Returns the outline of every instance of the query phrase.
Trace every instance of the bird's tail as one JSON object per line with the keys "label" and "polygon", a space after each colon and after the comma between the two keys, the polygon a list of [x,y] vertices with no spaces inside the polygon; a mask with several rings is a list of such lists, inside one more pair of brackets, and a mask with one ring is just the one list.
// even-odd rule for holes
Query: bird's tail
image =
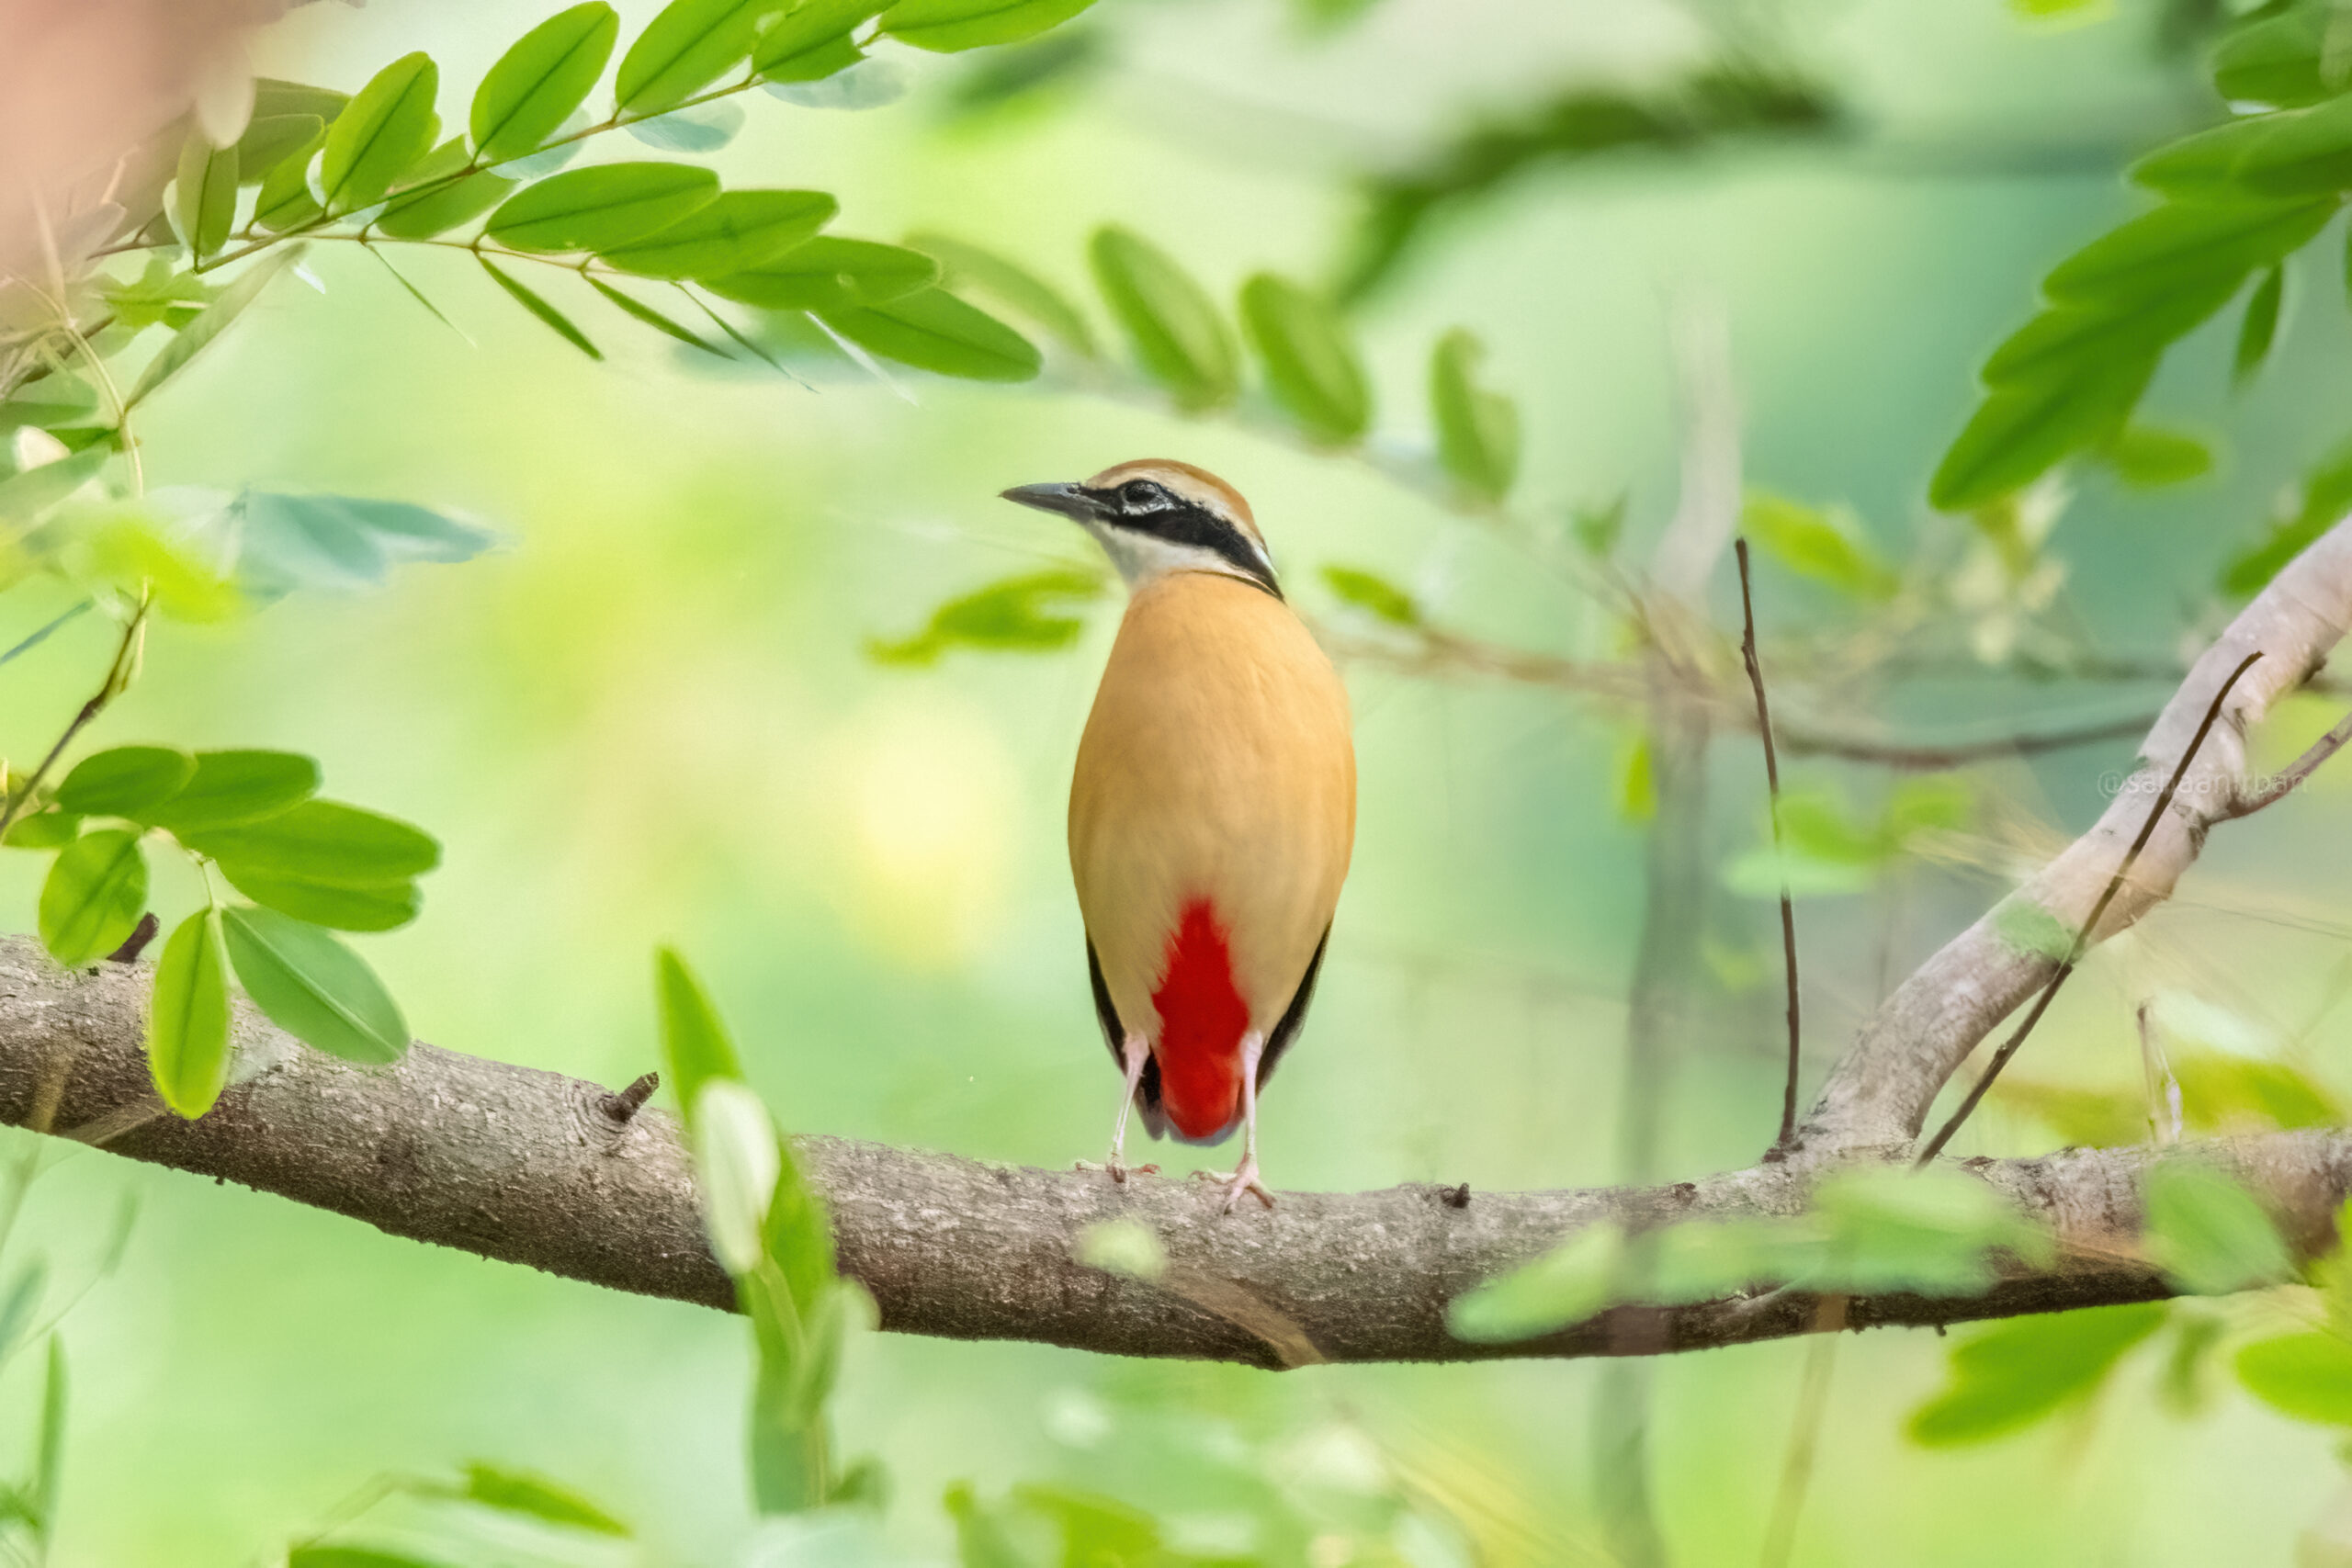
{"label": "bird's tail", "polygon": [[1232,1119],[1213,1134],[1199,1137],[1188,1136],[1175,1126],[1163,1105],[1159,1062],[1148,1060],[1138,1081],[1135,1098],[1135,1109],[1153,1140],[1168,1138],[1183,1145],[1198,1147],[1213,1147],[1227,1141],[1242,1121],[1238,1109]]}

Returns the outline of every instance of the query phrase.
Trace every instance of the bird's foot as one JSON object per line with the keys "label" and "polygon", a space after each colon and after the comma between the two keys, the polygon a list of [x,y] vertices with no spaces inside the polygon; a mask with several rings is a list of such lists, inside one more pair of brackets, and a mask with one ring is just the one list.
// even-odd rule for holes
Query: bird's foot
{"label": "bird's foot", "polygon": [[1108,1174],[1114,1182],[1124,1184],[1130,1174],[1146,1175],[1158,1174],[1160,1168],[1156,1163],[1129,1168],[1114,1156],[1105,1162],[1098,1163],[1080,1160],[1074,1162],[1073,1169],[1081,1172],[1100,1171]]}
{"label": "bird's foot", "polygon": [[1239,1168],[1230,1175],[1205,1169],[1193,1171],[1194,1179],[1221,1184],[1224,1188],[1221,1213],[1229,1214],[1234,1212],[1244,1193],[1253,1194],[1269,1210],[1275,1206],[1274,1198],[1261,1179],[1255,1156],[1245,1156]]}

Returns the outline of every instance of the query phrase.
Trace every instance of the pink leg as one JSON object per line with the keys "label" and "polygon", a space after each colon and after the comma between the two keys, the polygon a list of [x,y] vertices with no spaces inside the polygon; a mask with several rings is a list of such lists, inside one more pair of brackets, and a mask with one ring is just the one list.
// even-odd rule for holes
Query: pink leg
{"label": "pink leg", "polygon": [[[1148,1043],[1142,1035],[1131,1032],[1124,1039],[1122,1050],[1125,1066],[1125,1084],[1114,1122],[1114,1135],[1108,1159],[1102,1168],[1117,1182],[1124,1182],[1128,1173],[1122,1157],[1125,1133],[1144,1064],[1149,1058]],[[1155,1164],[1136,1168],[1140,1173],[1152,1174],[1159,1170]],[[1099,1168],[1082,1160],[1076,1168],[1081,1169]]]}
{"label": "pink leg", "polygon": [[1274,1206],[1273,1197],[1260,1179],[1257,1156],[1256,1101],[1256,1078],[1264,1043],[1262,1036],[1254,1031],[1242,1037],[1241,1089],[1244,1121],[1244,1141],[1241,1161],[1230,1178],[1210,1172],[1198,1173],[1204,1178],[1225,1183],[1223,1213],[1232,1213],[1244,1192],[1255,1195],[1269,1210]]}

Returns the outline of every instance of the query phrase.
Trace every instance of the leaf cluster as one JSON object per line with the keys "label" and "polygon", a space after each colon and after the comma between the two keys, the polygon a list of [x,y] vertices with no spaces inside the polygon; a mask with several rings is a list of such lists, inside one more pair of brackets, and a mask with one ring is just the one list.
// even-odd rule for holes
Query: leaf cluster
{"label": "leaf cluster", "polygon": [[[2158,203],[2077,250],[2043,277],[2041,310],[1996,349],[1981,370],[1984,396],[1939,465],[1929,491],[1935,505],[1953,512],[1982,508],[2023,487],[2071,457],[2103,450],[2119,438],[2166,350],[2244,293],[2232,378],[2242,384],[2256,374],[2275,347],[2290,255],[2319,235],[2352,188],[2352,97],[2327,39],[2335,11],[2330,0],[2291,0],[2251,12],[2226,33],[2213,54],[2213,84],[2221,98],[2249,112],[2157,148],[2131,166],[2131,178]],[[2233,585],[2243,590],[2253,571],[2238,569]]]}
{"label": "leaf cluster", "polygon": [[[51,955],[64,966],[87,966],[129,943],[148,909],[151,843],[173,844],[197,864],[206,890],[205,905],[181,921],[164,944],[155,976],[145,1044],[157,1091],[175,1114],[193,1119],[210,1109],[232,1072],[231,971],[257,1007],[282,1028],[316,1048],[361,1064],[390,1063],[407,1050],[409,1030],[387,987],[334,931],[384,931],[409,923],[421,908],[416,878],[438,864],[438,842],[407,822],[316,796],[322,775],[316,761],[298,753],[254,750],[189,752],[157,745],[110,747],[84,758],[53,788],[21,800],[6,845],[55,852],[40,891],[38,932]],[[251,902],[221,904],[211,882],[214,873]]]}

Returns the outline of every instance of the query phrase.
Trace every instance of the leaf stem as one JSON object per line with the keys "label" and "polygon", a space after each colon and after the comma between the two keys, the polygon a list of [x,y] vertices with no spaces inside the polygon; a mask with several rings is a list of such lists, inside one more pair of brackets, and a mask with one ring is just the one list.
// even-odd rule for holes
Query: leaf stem
{"label": "leaf stem", "polygon": [[135,610],[127,623],[105,679],[97,692],[82,705],[18,792],[13,790],[0,806],[0,841],[31,800],[72,740],[127,688],[137,662],[137,651],[143,644],[143,629],[152,601],[152,592],[143,591]]}

